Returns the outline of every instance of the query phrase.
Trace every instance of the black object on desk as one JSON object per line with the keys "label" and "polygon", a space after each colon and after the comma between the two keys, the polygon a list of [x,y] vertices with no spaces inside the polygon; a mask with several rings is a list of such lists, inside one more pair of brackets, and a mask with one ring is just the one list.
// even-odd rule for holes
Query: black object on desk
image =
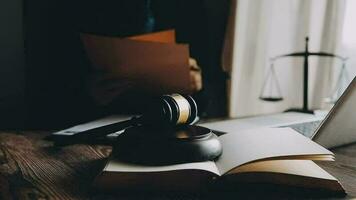
{"label": "black object on desk", "polygon": [[133,163],[149,165],[164,165],[184,163],[214,160],[222,154],[222,146],[217,136],[209,129],[204,127],[192,125],[184,125],[166,129],[159,129],[143,126],[132,127],[125,130],[125,132],[117,137],[117,141],[113,147],[113,153],[114,159],[124,160]]}
{"label": "black object on desk", "polygon": [[114,149],[119,149],[118,155],[113,155],[132,162],[150,164],[171,164],[213,160],[222,154],[222,146],[217,136],[209,129],[202,127],[191,125],[198,120],[198,112],[197,105],[192,97],[178,94],[165,95],[152,102],[150,107],[145,111],[143,115],[131,118],[131,119],[71,134],[66,134],[66,131],[56,132],[45,139],[53,141],[58,145],[67,145],[77,143],[83,143],[92,144],[104,138],[108,135],[120,131],[125,130],[122,134],[117,137],[114,143]]}

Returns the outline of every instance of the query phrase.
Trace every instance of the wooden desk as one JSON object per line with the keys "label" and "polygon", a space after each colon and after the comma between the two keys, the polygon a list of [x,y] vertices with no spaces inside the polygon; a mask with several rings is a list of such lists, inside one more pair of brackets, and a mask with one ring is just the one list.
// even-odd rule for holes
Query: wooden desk
{"label": "wooden desk", "polygon": [[[2,131],[0,134],[0,199],[86,199],[90,198],[95,199],[115,199],[112,196],[103,194],[96,194],[92,192],[90,185],[92,181],[104,165],[107,157],[111,151],[110,146],[102,146],[76,145],[59,148],[53,147],[52,143],[41,140],[47,133],[45,132],[9,132]],[[334,150],[337,162],[320,163],[322,167],[339,179],[347,191],[348,195],[336,199],[349,199],[356,196],[356,144]],[[257,193],[255,189],[251,187],[249,193],[229,193],[205,195],[195,194],[148,194],[128,194],[120,196],[120,200],[124,197],[128,199],[144,198],[157,199],[190,199],[215,198],[228,197],[245,199],[247,195],[253,195]],[[284,198],[304,198],[305,193],[300,190],[293,190],[292,192],[283,189],[278,192],[269,192],[269,194],[263,194],[267,190],[265,186],[262,190],[258,190],[260,194],[258,198],[262,195],[265,199],[271,195],[275,198],[279,197]]]}

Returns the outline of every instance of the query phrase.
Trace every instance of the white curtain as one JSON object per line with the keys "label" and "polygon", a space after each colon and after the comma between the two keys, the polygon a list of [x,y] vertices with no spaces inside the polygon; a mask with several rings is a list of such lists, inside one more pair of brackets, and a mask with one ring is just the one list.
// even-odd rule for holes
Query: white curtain
{"label": "white curtain", "polygon": [[[302,107],[303,91],[303,58],[283,58],[273,63],[284,100],[275,103],[262,101],[259,98],[270,63],[270,58],[278,55],[305,50],[305,36],[309,36],[309,50],[337,53],[341,34],[343,17],[345,8],[345,0],[331,0],[239,0],[233,4],[234,11],[228,26],[227,43],[233,44],[230,49],[225,49],[225,52],[232,52],[230,62],[226,56],[223,65],[231,75],[229,91],[229,117],[248,116],[260,114],[281,112],[292,107]],[[340,61],[330,58],[309,57],[309,107],[315,109],[323,107],[324,98],[328,96],[335,81],[332,69],[341,65]]]}

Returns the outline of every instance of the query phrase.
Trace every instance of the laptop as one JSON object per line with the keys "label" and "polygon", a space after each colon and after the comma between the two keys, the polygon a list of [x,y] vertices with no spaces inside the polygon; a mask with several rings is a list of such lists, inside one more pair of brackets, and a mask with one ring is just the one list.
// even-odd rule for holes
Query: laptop
{"label": "laptop", "polygon": [[352,81],[330,111],[324,114],[319,114],[289,113],[284,113],[239,119],[224,120],[219,122],[206,123],[200,124],[212,129],[226,132],[230,132],[255,128],[266,127],[289,127],[327,148],[331,148],[356,142],[356,76]]}
{"label": "laptop", "polygon": [[293,124],[283,127],[290,127],[292,128],[316,142],[327,148],[331,148],[351,143],[356,142],[356,80],[356,76],[352,81],[327,115],[324,120],[317,120],[304,123]]}

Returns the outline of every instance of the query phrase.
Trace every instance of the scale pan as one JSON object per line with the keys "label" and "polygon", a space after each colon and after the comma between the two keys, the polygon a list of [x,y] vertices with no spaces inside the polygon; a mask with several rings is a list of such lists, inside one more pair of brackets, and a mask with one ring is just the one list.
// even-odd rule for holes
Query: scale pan
{"label": "scale pan", "polygon": [[283,97],[260,97],[261,100],[265,101],[276,102],[284,100],[283,99]]}

